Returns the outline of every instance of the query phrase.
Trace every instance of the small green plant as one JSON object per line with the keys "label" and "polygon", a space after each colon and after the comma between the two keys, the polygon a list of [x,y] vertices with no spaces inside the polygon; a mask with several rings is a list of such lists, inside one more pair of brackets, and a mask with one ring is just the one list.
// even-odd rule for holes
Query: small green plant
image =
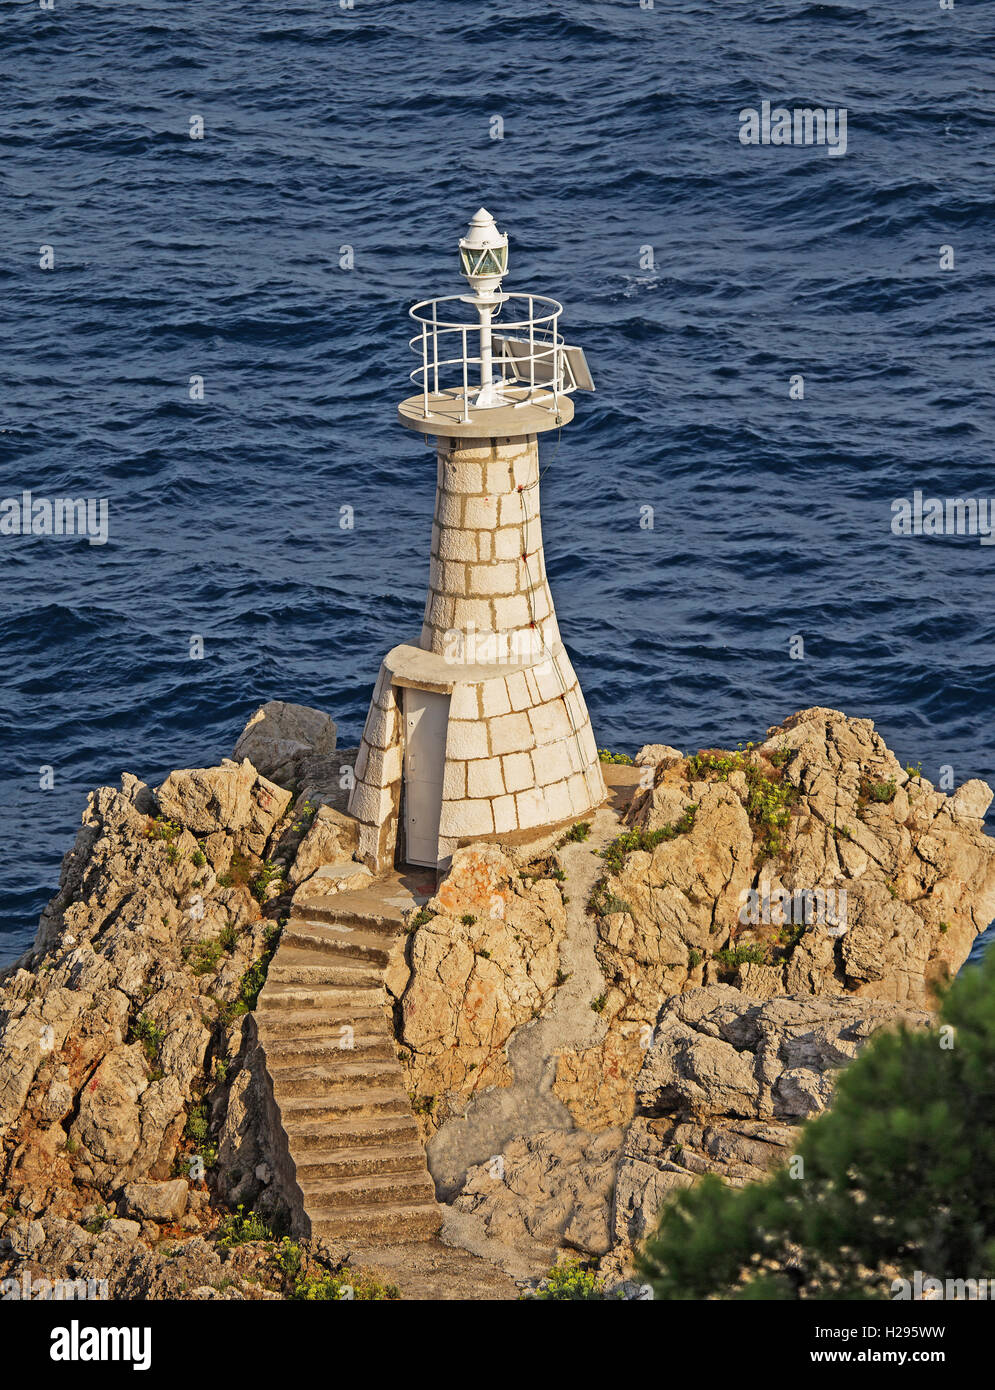
{"label": "small green plant", "polygon": [[633,765],[633,758],[627,754],[618,752],[613,752],[605,748],[598,750],[599,760],[604,763],[630,765]]}
{"label": "small green plant", "polygon": [[159,840],[171,843],[182,832],[179,825],[160,815],[148,820],[146,830],[146,838],[150,840]]}
{"label": "small green plant", "polygon": [[522,1298],[551,1301],[605,1301],[612,1297],[605,1292],[604,1281],[593,1272],[585,1270],[579,1261],[566,1261],[553,1267],[534,1293],[524,1294]]}
{"label": "small green plant", "polygon": [[634,916],[634,911],[630,903],[609,890],[605,881],[601,880],[592,891],[588,901],[588,910],[598,916],[605,917],[617,913],[627,913]]}
{"label": "small green plant", "polygon": [[853,841],[853,835],[849,827],[844,826],[840,826],[834,823],[832,827],[832,833],[836,838],[840,838],[849,841]]}
{"label": "small green plant", "polygon": [[939,932],[942,934],[946,934],[949,930],[949,923],[942,921],[939,924]]}
{"label": "small green plant", "polygon": [[583,842],[587,840],[589,836],[591,827],[589,822],[583,821],[573,825],[564,837],[564,842]]}
{"label": "small green plant", "polygon": [[861,795],[871,802],[889,804],[894,800],[897,788],[894,779],[873,782],[869,779],[863,779],[860,788]]}
{"label": "small green plant", "polygon": [[223,1249],[228,1249],[254,1241],[265,1241],[273,1238],[273,1233],[260,1215],[253,1211],[246,1214],[243,1204],[239,1204],[237,1210],[223,1218],[218,1227],[219,1235],[218,1246]]}
{"label": "small green plant", "polygon": [[250,882],[250,890],[259,903],[266,901],[268,888],[273,882],[282,880],[284,871],[282,867],[266,860],[258,873]]}
{"label": "small green plant", "polygon": [[409,933],[426,924],[433,919],[433,914],[427,908],[423,907],[410,919],[405,930]]}
{"label": "small green plant", "polygon": [[203,867],[207,862],[206,856],[201,848],[199,848],[191,854],[191,862],[197,867]]}
{"label": "small green plant", "polygon": [[469,913],[464,913],[460,919],[461,923],[466,926],[471,926],[475,924],[477,920],[476,915]]}
{"label": "small green plant", "polygon": [[184,1129],[184,1135],[196,1145],[201,1145],[207,1139],[209,1124],[205,1106],[203,1102],[198,1106],[190,1111]]}
{"label": "small green plant", "polygon": [[274,1255],[276,1265],[285,1278],[294,1281],[300,1276],[303,1266],[304,1257],[300,1246],[288,1236],[284,1236]]}
{"label": "small green plant", "polygon": [[690,803],[677,821],[650,831],[638,828],[623,832],[600,851],[601,857],[605,860],[610,873],[616,875],[620,873],[629,854],[638,851],[651,852],[661,843],[669,841],[692,830],[695,822],[697,803]]}
{"label": "small green plant", "polygon": [[422,1096],[415,1093],[408,1092],[412,1110],[416,1114],[430,1115],[436,1104],[436,1095],[430,1095]]}
{"label": "small green plant", "polygon": [[318,809],[310,800],[305,800],[300,809],[298,820],[294,822],[292,827],[295,832],[302,832],[308,830],[316,817]]}
{"label": "small green plant", "polygon": [[190,967],[192,973],[198,977],[212,972],[216,969],[224,948],[220,938],[213,941],[203,940],[184,947],[183,952],[183,957]]}
{"label": "small green plant", "polygon": [[491,958],[491,954],[489,950],[483,949],[475,950],[475,954],[478,956],[488,960]]}
{"label": "small green plant", "polygon": [[565,972],[561,969],[558,969],[555,984],[558,987],[566,983],[571,976],[571,972]]}
{"label": "small green plant", "polygon": [[591,1001],[590,1007],[595,1013],[600,1014],[605,1008],[607,1001],[607,995],[603,993]]}
{"label": "small green plant", "polygon": [[148,1063],[153,1064],[157,1062],[161,1046],[165,1038],[165,1030],[143,1013],[137,1019],[131,1029],[131,1041],[140,1041]]}
{"label": "small green plant", "polygon": [[218,938],[218,944],[226,953],[231,954],[237,944],[239,935],[238,928],[230,919],[228,923],[221,931]]}
{"label": "small green plant", "polygon": [[297,1278],[289,1298],[296,1301],[337,1301],[344,1298],[353,1301],[390,1301],[399,1299],[401,1295],[398,1286],[382,1282],[367,1274],[355,1274],[347,1267],[343,1267],[336,1274],[314,1275]]}
{"label": "small green plant", "polygon": [[695,948],[690,948],[688,952],[688,965],[690,970],[697,969],[702,962],[703,957],[701,952]]}
{"label": "small green plant", "polygon": [[104,1208],[99,1211],[93,1218],[84,1223],[84,1229],[91,1234],[98,1235],[102,1232],[107,1223],[111,1218],[109,1212]]}
{"label": "small green plant", "polygon": [[720,965],[720,973],[733,973],[740,965],[747,964],[769,965],[768,948],[760,944],[749,944],[736,947],[729,947],[713,952],[713,959]]}

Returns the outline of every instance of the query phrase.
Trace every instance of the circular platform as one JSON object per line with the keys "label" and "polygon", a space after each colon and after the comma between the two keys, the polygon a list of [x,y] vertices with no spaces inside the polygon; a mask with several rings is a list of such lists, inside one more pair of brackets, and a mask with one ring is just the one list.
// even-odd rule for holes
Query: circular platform
{"label": "circular platform", "polygon": [[532,435],[559,428],[573,420],[574,408],[572,399],[561,392],[555,400],[551,391],[538,389],[530,393],[529,388],[508,388],[504,393],[511,403],[485,408],[469,407],[469,420],[465,420],[466,409],[462,389],[428,394],[427,403],[423,394],[413,395],[399,404],[398,413],[401,424],[424,434],[460,438],[509,438]]}

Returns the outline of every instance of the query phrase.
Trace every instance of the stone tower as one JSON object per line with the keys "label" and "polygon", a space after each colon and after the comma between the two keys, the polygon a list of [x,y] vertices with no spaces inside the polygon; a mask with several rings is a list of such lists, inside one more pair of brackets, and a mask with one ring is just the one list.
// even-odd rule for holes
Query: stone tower
{"label": "stone tower", "polygon": [[598,806],[607,796],[584,698],[561,639],[546,576],[540,518],[538,435],[573,419],[572,389],[593,389],[581,350],[565,345],[557,329],[561,305],[545,296],[501,293],[500,284],[507,266],[507,240],[481,208],[460,245],[462,268],[475,293],[425,301],[410,310],[420,330],[410,342],[422,361],[411,377],[421,390],[398,407],[402,423],[437,440],[437,484],[428,594],[420,638],[391,649],[381,666],[362,737],[349,809],[360,823],[360,856],[375,871],[400,861],[443,868],[459,843],[572,823]]}

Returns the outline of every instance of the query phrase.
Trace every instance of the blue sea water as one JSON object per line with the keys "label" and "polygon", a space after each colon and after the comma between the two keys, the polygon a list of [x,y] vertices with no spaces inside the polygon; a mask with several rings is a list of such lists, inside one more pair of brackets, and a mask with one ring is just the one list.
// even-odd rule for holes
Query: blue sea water
{"label": "blue sea water", "polygon": [[[563,300],[566,337],[585,346],[598,386],[560,440],[544,439],[543,523],[554,598],[601,744],[629,750],[658,739],[690,749],[754,738],[798,708],[819,703],[871,718],[901,759],[995,781],[991,704],[995,666],[995,551],[970,537],[899,538],[890,534],[891,500],[913,494],[990,498],[995,491],[991,373],[995,330],[993,5],[901,0],[813,3],[466,0],[334,0],[64,3],[47,12],[27,1],[0,5],[2,163],[0,495],[107,497],[110,540],[0,537],[0,844],[4,847],[0,961],[28,945],[90,788],[132,771],[147,780],[227,754],[252,708],[274,696],[327,708],[354,744],[382,652],[418,628],[424,596],[435,471],[431,452],[395,422],[395,402],[408,393],[407,306],[417,298],[460,291],[454,243],[481,202],[512,235],[509,289],[531,288]],[[848,109],[848,150],[741,145],[738,112],[766,101]],[[788,398],[793,373],[805,375],[805,400]],[[204,377],[204,402],[189,399],[192,375]],[[339,529],[340,507],[354,508],[355,529]],[[191,635],[204,637],[204,659],[190,659]],[[40,269],[41,246],[54,248],[55,269]],[[954,269],[940,270],[942,245],[954,247]]]}

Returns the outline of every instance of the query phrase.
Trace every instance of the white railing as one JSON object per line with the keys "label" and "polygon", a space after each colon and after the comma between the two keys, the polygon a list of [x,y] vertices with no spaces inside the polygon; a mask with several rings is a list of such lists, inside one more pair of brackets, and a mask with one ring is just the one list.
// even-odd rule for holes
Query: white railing
{"label": "white railing", "polygon": [[[421,394],[425,419],[431,417],[440,397],[460,402],[463,422],[469,422],[471,409],[538,406],[557,413],[559,396],[572,388],[564,373],[564,341],[557,328],[562,305],[550,297],[532,294],[505,294],[492,316],[483,322],[467,296],[445,296],[418,302],[409,312],[421,329],[408,343],[422,361],[409,375]],[[459,306],[466,317],[461,320],[439,317],[439,305]],[[475,398],[488,383],[482,381],[482,373],[490,376],[495,389],[489,392],[486,403]]]}

